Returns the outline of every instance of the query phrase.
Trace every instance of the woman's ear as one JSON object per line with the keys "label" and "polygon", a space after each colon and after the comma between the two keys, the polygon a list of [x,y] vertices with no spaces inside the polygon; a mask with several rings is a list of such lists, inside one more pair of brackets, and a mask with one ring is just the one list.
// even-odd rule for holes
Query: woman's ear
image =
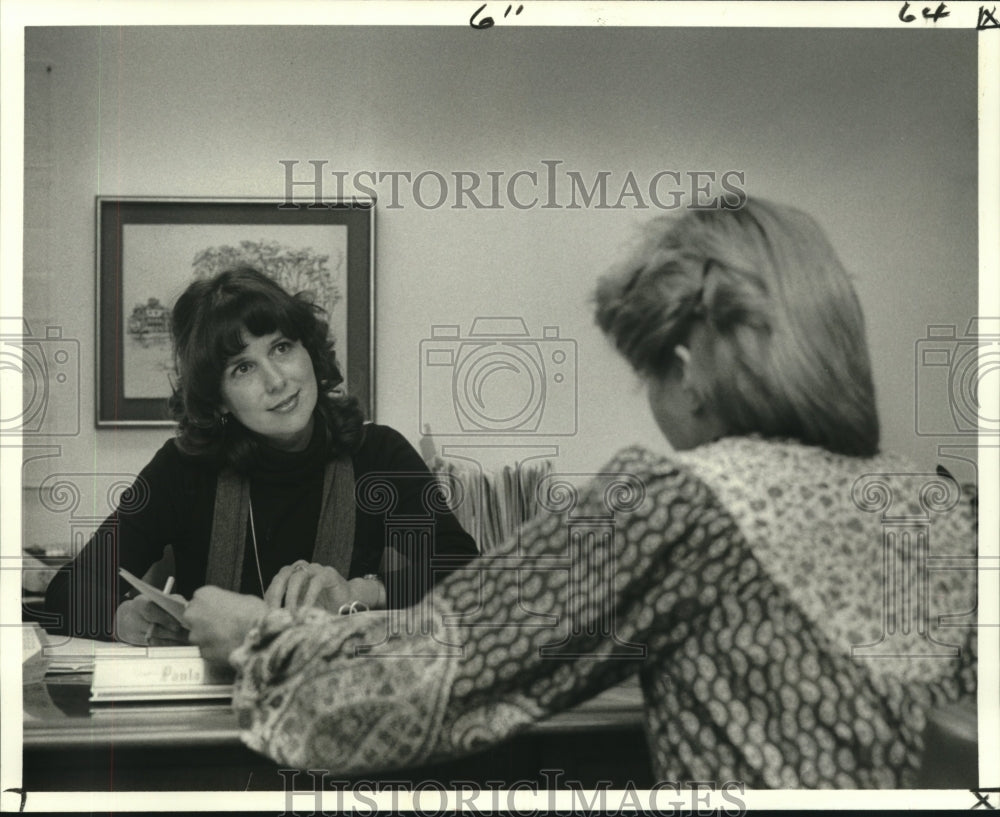
{"label": "woman's ear", "polygon": [[683,376],[686,378],[691,359],[691,355],[690,351],[686,346],[678,344],[674,349],[674,353],[681,362]]}
{"label": "woman's ear", "polygon": [[690,349],[683,345],[677,345],[673,350],[680,363],[681,375],[680,386],[691,402],[691,412],[698,415],[704,407],[704,398],[700,390],[695,383],[696,376]]}

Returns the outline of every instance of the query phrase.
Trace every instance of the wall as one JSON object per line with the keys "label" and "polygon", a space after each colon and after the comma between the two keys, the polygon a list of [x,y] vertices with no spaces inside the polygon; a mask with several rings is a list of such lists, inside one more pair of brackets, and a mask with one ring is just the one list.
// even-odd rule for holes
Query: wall
{"label": "wall", "polygon": [[[929,323],[964,325],[976,311],[976,117],[974,32],[597,29],[497,28],[482,33],[470,29],[186,28],[39,28],[26,31],[26,158],[24,311],[34,328],[54,325],[81,344],[80,435],[56,439],[58,454],[25,465],[25,484],[38,486],[52,471],[131,473],[141,468],[169,430],[94,430],[94,196],[282,196],[284,159],[328,160],[328,169],[392,171],[540,171],[542,160],[558,160],[592,180],[600,170],[647,179],[658,170],[742,170],[749,193],[790,202],[810,212],[824,224],[854,277],[866,311],[886,446],[932,465],[938,440],[914,434],[915,379],[914,349]],[[667,449],[648,415],[641,387],[593,326],[587,299],[596,276],[616,258],[650,209],[423,209],[410,202],[400,209],[378,208],[376,224],[376,417],[419,443],[420,345],[435,324],[457,324],[467,331],[476,316],[521,315],[536,338],[547,325],[577,344],[577,434],[517,441],[558,446],[557,467],[572,474],[596,470],[621,444],[636,441]],[[946,404],[942,385],[924,396],[930,410]],[[27,509],[26,534],[34,526],[46,526]],[[437,446],[469,441],[440,437]]]}

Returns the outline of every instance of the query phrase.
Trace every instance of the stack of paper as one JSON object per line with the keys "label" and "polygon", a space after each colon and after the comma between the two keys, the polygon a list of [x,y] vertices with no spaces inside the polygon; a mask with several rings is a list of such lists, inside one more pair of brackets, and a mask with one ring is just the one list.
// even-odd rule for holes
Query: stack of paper
{"label": "stack of paper", "polygon": [[553,470],[551,461],[532,461],[511,466],[507,465],[487,471],[477,463],[436,457],[430,465],[443,481],[456,481],[460,487],[461,502],[453,503],[452,509],[460,523],[477,541],[481,552],[488,552],[512,535],[520,525],[530,519],[538,512],[539,506],[536,492],[540,481]]}
{"label": "stack of paper", "polygon": [[47,674],[90,672],[93,671],[96,658],[112,656],[126,658],[144,658],[150,648],[133,646],[116,642],[104,642],[87,639],[56,636],[45,634],[45,642],[42,651],[48,661]]}

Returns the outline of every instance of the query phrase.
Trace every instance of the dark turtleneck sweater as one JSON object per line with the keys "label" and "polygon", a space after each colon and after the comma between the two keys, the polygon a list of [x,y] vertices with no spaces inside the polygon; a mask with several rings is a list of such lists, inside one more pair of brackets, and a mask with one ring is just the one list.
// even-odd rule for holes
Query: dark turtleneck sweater
{"label": "dark turtleneck sweater", "polygon": [[[180,451],[173,439],[168,440],[141,472],[126,500],[101,526],[78,556],[50,582],[46,596],[46,611],[61,619],[48,627],[54,632],[97,638],[111,638],[114,611],[129,587],[114,578],[120,566],[141,577],[162,555],[167,544],[173,547],[176,570],[174,591],[188,598],[204,583],[211,535],[218,469]],[[388,427],[368,423],[360,449],[352,457],[356,485],[377,474],[390,482],[396,501],[389,508],[377,502],[356,502],[354,547],[348,579],[383,572],[390,608],[414,604],[441,577],[476,556],[476,545],[450,512],[437,512],[438,502],[426,507],[427,487],[434,479],[419,455],[401,434]],[[322,434],[316,433],[305,451],[291,453],[263,447],[249,471],[253,520],[265,589],[281,567],[300,559],[311,561],[317,530],[326,461]],[[248,524],[240,592],[263,596]],[[386,546],[392,542],[391,557],[383,561]],[[419,532],[409,536],[400,526]]]}

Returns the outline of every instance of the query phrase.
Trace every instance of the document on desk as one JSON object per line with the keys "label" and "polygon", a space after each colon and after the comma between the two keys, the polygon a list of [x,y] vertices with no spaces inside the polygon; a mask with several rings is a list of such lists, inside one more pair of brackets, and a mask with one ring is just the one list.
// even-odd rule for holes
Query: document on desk
{"label": "document on desk", "polygon": [[47,674],[91,672],[98,656],[113,656],[132,659],[145,657],[149,648],[133,646],[119,642],[108,642],[82,638],[44,634],[44,642],[42,652],[47,661]]}

